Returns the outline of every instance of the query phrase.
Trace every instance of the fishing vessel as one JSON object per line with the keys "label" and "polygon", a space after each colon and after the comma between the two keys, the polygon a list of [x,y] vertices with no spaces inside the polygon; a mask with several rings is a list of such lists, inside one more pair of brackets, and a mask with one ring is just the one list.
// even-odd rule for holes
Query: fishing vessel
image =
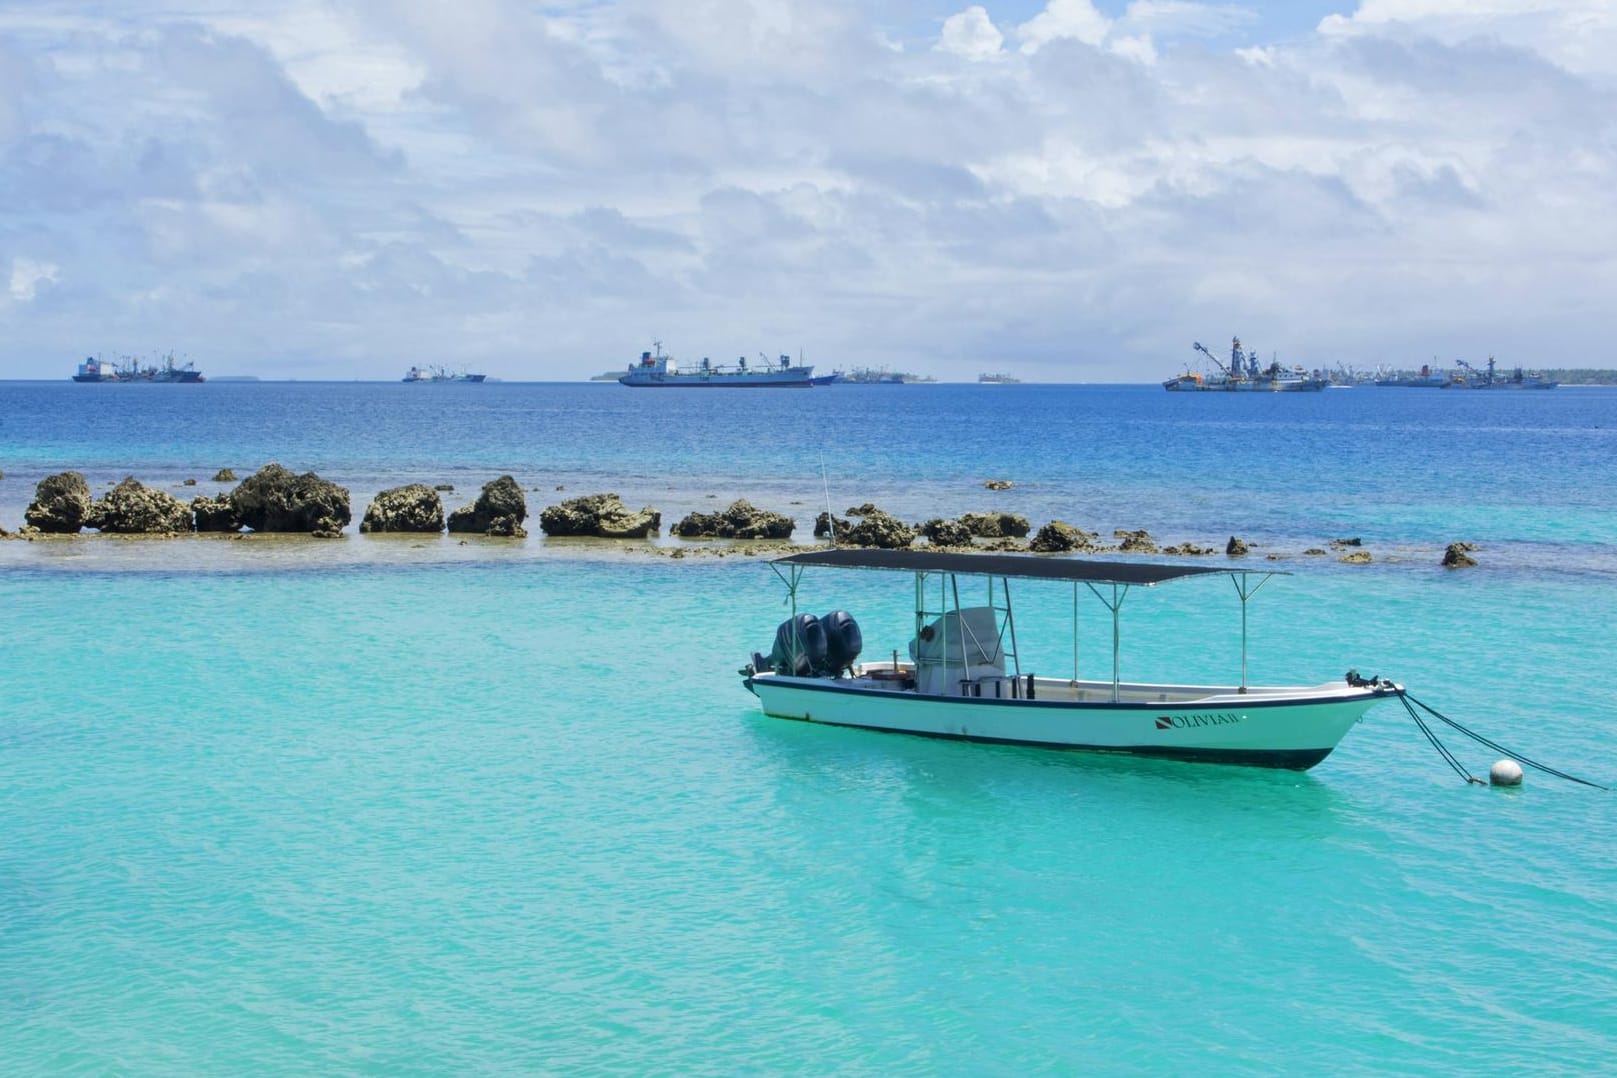
{"label": "fishing vessel", "polygon": [[732,366],[716,364],[706,357],[690,369],[684,369],[671,357],[662,353],[661,342],[654,342],[654,351],[647,351],[617,379],[621,384],[634,387],[681,388],[805,388],[815,385],[812,365],[794,365],[788,355],[780,355],[776,361],[761,359],[750,367],[744,355]]}
{"label": "fishing vessel", "polygon": [[[741,675],[767,716],[952,739],[1095,751],[1304,770],[1321,762],[1372,705],[1403,690],[1391,682],[1355,676],[1310,685],[1254,686],[1247,678],[1247,602],[1277,571],[1050,558],[1012,554],[954,554],[932,551],[836,548],[792,554],[769,563],[787,588],[792,616],[778,627],[770,654],[755,653]],[[1241,672],[1237,685],[1125,682],[1121,675],[1121,608],[1130,591],[1191,578],[1231,578],[1241,604]],[[838,609],[822,619],[798,610],[804,572],[811,567],[887,571],[913,578],[914,635],[888,658],[861,663],[862,632],[852,615]],[[1013,616],[1010,586],[1012,578],[1072,587],[1072,676],[1037,675],[1022,665],[1018,644],[1029,637]],[[1087,589],[1109,610],[1110,678],[1079,677],[1079,589]]]}
{"label": "fishing vessel", "polygon": [[401,380],[406,383],[424,383],[445,384],[454,383],[473,384],[485,382],[486,375],[480,373],[452,372],[443,366],[434,365],[426,367],[412,366]]}
{"label": "fishing vessel", "polygon": [[1162,383],[1164,389],[1173,392],[1300,392],[1323,391],[1330,381],[1316,372],[1311,374],[1302,366],[1284,367],[1276,359],[1266,366],[1262,365],[1255,351],[1244,350],[1239,337],[1234,337],[1232,343],[1229,363],[1225,364],[1199,342],[1193,342],[1193,348],[1207,357],[1215,366],[1217,373],[1209,375],[1188,371]]}
{"label": "fishing vessel", "polygon": [[176,364],[173,354],[163,356],[162,365],[152,364],[143,365],[137,360],[130,360],[123,364],[103,361],[97,357],[87,357],[78,367],[71,380],[81,383],[100,382],[137,383],[203,383],[206,379],[193,363]]}
{"label": "fishing vessel", "polygon": [[1444,371],[1429,364],[1423,364],[1418,371],[1394,371],[1374,380],[1374,384],[1379,387],[1414,388],[1443,388],[1459,383],[1464,379],[1458,374]]}
{"label": "fishing vessel", "polygon": [[1560,384],[1556,381],[1548,379],[1534,372],[1525,372],[1519,365],[1510,374],[1498,374],[1495,359],[1491,354],[1486,361],[1486,370],[1479,370],[1463,360],[1456,361],[1468,372],[1466,376],[1451,384],[1450,388],[1496,389],[1554,389]]}
{"label": "fishing vessel", "polygon": [[936,382],[936,377],[905,371],[896,371],[884,367],[856,367],[845,373],[843,380],[850,384],[873,385],[898,385]]}

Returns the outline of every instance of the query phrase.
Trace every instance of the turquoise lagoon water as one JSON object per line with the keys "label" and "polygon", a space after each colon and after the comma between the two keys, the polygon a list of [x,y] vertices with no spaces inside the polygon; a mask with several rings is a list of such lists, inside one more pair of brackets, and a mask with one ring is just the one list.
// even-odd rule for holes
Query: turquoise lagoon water
{"label": "turquoise lagoon water", "polygon": [[[1322,765],[1305,774],[961,745],[764,719],[734,672],[784,615],[782,588],[757,560],[631,556],[537,539],[0,543],[0,1071],[157,1073],[1600,1071],[1617,1055],[1617,814],[1612,796],[1530,773],[1518,792],[1464,787],[1394,705],[1382,705]],[[1101,437],[1048,462],[1023,445],[1003,464],[938,449],[910,486],[875,469],[827,469],[945,511],[1002,504],[973,486],[1015,467],[1025,497],[1086,525],[1177,526],[1203,540],[1252,524],[1280,550],[1329,533],[1335,519],[1363,531],[1379,559],[1369,567],[1291,557],[1252,608],[1254,680],[1327,680],[1350,666],[1407,681],[1417,696],[1521,751],[1609,784],[1617,775],[1611,460],[1595,459],[1617,397],[1555,395],[1471,431],[1507,476],[1432,437],[1398,483],[1327,456],[1296,433],[1297,416],[1243,412],[1244,452],[1300,463],[1286,469],[1310,498],[1337,488],[1340,504],[1318,507],[1219,462],[1220,431],[1152,417],[1147,395],[1115,391],[1151,465]],[[529,484],[584,489],[595,478],[664,498],[788,494],[795,464],[735,436],[765,426],[738,403],[654,404],[610,387],[553,387],[611,410],[667,407],[708,425],[716,449],[691,449],[660,474],[613,443],[589,472],[576,429],[550,443],[515,441],[498,464],[485,432],[439,459],[392,465],[356,435],[351,451],[281,411],[285,446],[212,444],[129,414],[174,395],[97,399],[111,435],[5,397],[0,515],[46,469],[131,470],[156,482],[273,456],[351,479],[530,467]],[[1124,676],[1231,678],[1239,670],[1235,599],[1223,580],[1188,581],[1129,598]],[[810,609],[844,606],[863,624],[872,652],[903,645],[908,587],[881,574],[810,573]],[[927,422],[911,410],[999,414],[1004,429],[1023,387],[940,387],[931,399],[832,391],[907,435]],[[1069,669],[1070,591],[1026,586],[1017,594],[1023,651],[1034,670]],[[1440,409],[1363,391],[1359,417],[1323,416],[1395,450],[1423,445],[1420,429],[1461,429],[1455,417],[1418,411],[1394,422],[1379,409]],[[1079,665],[1102,675],[1110,663],[1109,624],[1092,602],[1082,606]],[[1431,555],[1449,537],[1485,538],[1478,570],[1445,574]],[[543,401],[545,386],[433,406],[515,411]],[[385,428],[394,387],[341,387]],[[1466,764],[1483,773],[1495,754],[1450,738]],[[1082,389],[1045,391],[1074,410],[1097,409]],[[41,449],[18,432],[56,424],[64,433]],[[239,387],[273,413],[282,387]],[[1200,478],[1173,467],[1175,453],[1204,462]]]}

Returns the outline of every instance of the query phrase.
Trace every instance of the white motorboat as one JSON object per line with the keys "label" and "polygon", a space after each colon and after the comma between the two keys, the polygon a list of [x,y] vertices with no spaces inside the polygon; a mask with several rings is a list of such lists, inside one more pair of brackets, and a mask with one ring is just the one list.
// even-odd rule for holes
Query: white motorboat
{"label": "white motorboat", "polygon": [[[789,591],[792,617],[778,628],[770,655],[756,653],[742,675],[768,716],[945,738],[1122,753],[1302,770],[1322,761],[1371,706],[1402,691],[1391,682],[1357,677],[1314,685],[1254,686],[1247,683],[1247,602],[1277,571],[1049,558],[1030,555],[841,548],[792,554],[770,563]],[[1192,577],[1230,577],[1241,602],[1242,671],[1237,685],[1126,683],[1119,678],[1120,609],[1129,590]],[[907,660],[858,662],[864,641],[856,620],[841,610],[820,618],[798,611],[799,585],[808,567],[885,570],[914,576],[915,634],[907,643]],[[1073,677],[1037,676],[1021,667],[1009,580],[1065,581],[1073,585]],[[1078,678],[1077,630],[1079,585],[1091,591],[1111,611],[1112,676],[1108,681]],[[988,605],[961,605],[961,593],[984,596],[981,580],[962,589],[960,578],[986,578]]]}

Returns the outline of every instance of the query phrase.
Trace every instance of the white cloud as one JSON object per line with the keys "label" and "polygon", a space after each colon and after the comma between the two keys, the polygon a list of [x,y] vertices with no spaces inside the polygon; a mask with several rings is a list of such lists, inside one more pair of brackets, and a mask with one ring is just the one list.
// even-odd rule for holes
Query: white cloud
{"label": "white cloud", "polygon": [[1253,24],[1258,18],[1250,9],[1238,5],[1200,3],[1189,0],[1131,0],[1119,22],[1125,26],[1156,35],[1183,35],[1214,36]]}
{"label": "white cloud", "polygon": [[[0,312],[0,356],[9,371],[54,378],[92,324],[113,352],[176,347],[209,369],[256,368],[268,374],[392,377],[411,362],[474,362],[508,378],[591,374],[656,331],[681,353],[784,350],[970,376],[989,353],[1033,377],[1154,379],[1191,339],[1242,330],[1271,348],[1328,361],[1519,347],[1582,355],[1601,348],[1617,270],[1617,100],[1598,52],[1613,19],[1590,0],[1498,6],[1370,0],[1311,35],[1266,39],[1240,6],[1137,0],[1112,20],[1086,0],[1053,0],[1018,27],[957,1],[902,31],[873,0],[557,0],[540,8],[518,0],[300,0],[274,12],[236,0],[191,0],[172,9],[106,0],[67,15],[0,11],[0,271],[11,270]],[[1239,52],[1217,44],[1233,28],[1243,31]]]}
{"label": "white cloud", "polygon": [[33,301],[41,284],[56,283],[59,268],[54,264],[21,257],[13,257],[9,285],[9,294],[13,300],[22,303],[29,303]]}
{"label": "white cloud", "polygon": [[1105,41],[1112,21],[1098,11],[1091,0],[1048,0],[1044,10],[1019,27],[1017,32],[1024,52],[1032,52],[1056,40],[1073,39],[1095,47]]}
{"label": "white cloud", "polygon": [[971,59],[985,59],[1000,53],[1003,42],[1003,36],[982,6],[974,5],[965,10],[951,16],[944,21],[938,49]]}
{"label": "white cloud", "polygon": [[1582,76],[1595,79],[1609,86],[1617,84],[1617,67],[1611,60],[1617,48],[1617,5],[1608,0],[1363,0],[1353,15],[1327,15],[1318,28],[1322,35],[1388,34],[1417,33],[1453,45],[1480,38],[1527,50]]}

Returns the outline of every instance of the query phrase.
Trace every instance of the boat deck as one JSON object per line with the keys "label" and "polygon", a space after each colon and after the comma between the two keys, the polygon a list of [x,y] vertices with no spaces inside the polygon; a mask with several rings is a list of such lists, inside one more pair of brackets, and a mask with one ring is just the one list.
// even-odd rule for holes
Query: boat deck
{"label": "boat deck", "polygon": [[[1199,704],[1225,702],[1249,702],[1266,697],[1283,697],[1289,700],[1340,695],[1345,687],[1340,681],[1311,686],[1248,686],[1244,692],[1237,686],[1137,683],[1101,681],[991,674],[954,682],[952,696],[992,699],[1034,699],[1047,702],[1089,704],[1133,703]],[[839,687],[898,693],[918,694],[914,665],[885,662],[859,664],[851,675],[838,680]],[[1027,691],[1031,680],[1032,694]]]}

